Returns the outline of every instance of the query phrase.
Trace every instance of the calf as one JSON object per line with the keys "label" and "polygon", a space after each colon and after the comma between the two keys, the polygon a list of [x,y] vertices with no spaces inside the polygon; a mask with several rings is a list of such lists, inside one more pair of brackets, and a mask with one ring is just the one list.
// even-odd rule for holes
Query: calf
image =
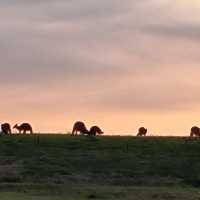
{"label": "calf", "polygon": [[104,133],[98,126],[92,126],[90,129],[88,136],[89,135],[96,136],[96,134],[99,134],[100,135]]}

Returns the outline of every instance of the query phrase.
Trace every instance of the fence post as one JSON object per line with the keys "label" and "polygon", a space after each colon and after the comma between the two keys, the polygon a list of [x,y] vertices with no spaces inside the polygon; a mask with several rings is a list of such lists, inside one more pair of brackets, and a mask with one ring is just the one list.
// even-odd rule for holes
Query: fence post
{"label": "fence post", "polygon": [[39,134],[37,136],[37,145],[39,145],[40,141]]}
{"label": "fence post", "polygon": [[129,144],[127,142],[127,153],[129,150]]}
{"label": "fence post", "polygon": [[35,134],[34,137],[34,143],[35,145],[39,145],[40,141],[39,135],[37,134]]}

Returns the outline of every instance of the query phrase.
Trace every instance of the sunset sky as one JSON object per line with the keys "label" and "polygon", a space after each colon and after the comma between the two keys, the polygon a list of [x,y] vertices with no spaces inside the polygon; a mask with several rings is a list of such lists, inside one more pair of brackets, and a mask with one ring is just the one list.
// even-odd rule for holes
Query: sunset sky
{"label": "sunset sky", "polygon": [[0,80],[1,100],[0,121],[13,123],[22,122],[32,122],[35,131],[46,132],[63,132],[70,131],[74,121],[79,120],[85,121],[88,127],[94,124],[99,125],[107,134],[135,134],[140,125],[149,128],[149,134],[170,135],[187,135],[192,125],[200,125],[200,6],[199,0],[83,0],[0,0]]}

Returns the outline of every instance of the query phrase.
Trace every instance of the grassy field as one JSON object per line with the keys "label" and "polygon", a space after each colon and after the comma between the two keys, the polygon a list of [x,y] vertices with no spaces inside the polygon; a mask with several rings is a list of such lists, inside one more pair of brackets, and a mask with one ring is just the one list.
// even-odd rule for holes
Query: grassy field
{"label": "grassy field", "polygon": [[83,136],[72,137],[68,135],[12,135],[12,136],[0,136],[0,197],[2,200],[15,199],[35,199],[39,200],[54,199],[145,199],[200,199],[200,172],[200,139],[196,138],[191,139],[187,138],[169,137],[148,137],[144,138],[128,137],[117,137],[105,136],[96,138]]}
{"label": "grassy field", "polygon": [[104,186],[90,185],[88,186],[82,185],[54,186],[51,185],[43,187],[39,185],[35,186],[22,185],[17,187],[13,187],[12,190],[4,187],[3,192],[0,192],[0,196],[1,200],[36,200],[34,199],[41,200],[83,200],[92,199],[125,200],[170,200],[199,200],[200,195],[200,191],[195,188],[179,188],[159,187],[148,187],[140,186],[142,187],[126,186],[128,187],[120,186]]}

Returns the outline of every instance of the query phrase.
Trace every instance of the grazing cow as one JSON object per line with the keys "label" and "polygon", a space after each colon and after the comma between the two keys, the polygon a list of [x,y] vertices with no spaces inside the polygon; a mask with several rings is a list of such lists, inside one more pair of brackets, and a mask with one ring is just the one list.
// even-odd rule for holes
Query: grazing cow
{"label": "grazing cow", "polygon": [[191,129],[190,135],[191,137],[194,136],[200,136],[200,128],[196,126],[193,126]]}
{"label": "grazing cow", "polygon": [[9,123],[5,123],[1,124],[1,127],[2,133],[7,134],[11,134],[11,127]]}
{"label": "grazing cow", "polygon": [[92,126],[90,129],[88,136],[89,135],[96,136],[96,134],[99,134],[100,135],[104,133],[98,126]]}
{"label": "grazing cow", "polygon": [[74,127],[73,125],[72,135],[77,135],[78,133],[79,131],[79,133],[84,135],[85,134],[89,134],[89,132],[86,127],[84,123],[80,121],[76,121],[78,122],[75,122]]}
{"label": "grazing cow", "polygon": [[23,123],[20,125],[16,124],[13,128],[17,129],[21,135],[21,132],[23,132],[23,134],[26,134],[27,130],[28,132],[29,130],[30,134],[33,134],[33,131],[31,125],[28,123]]}
{"label": "grazing cow", "polygon": [[147,129],[143,127],[140,127],[138,131],[137,137],[138,136],[146,136],[147,132]]}

